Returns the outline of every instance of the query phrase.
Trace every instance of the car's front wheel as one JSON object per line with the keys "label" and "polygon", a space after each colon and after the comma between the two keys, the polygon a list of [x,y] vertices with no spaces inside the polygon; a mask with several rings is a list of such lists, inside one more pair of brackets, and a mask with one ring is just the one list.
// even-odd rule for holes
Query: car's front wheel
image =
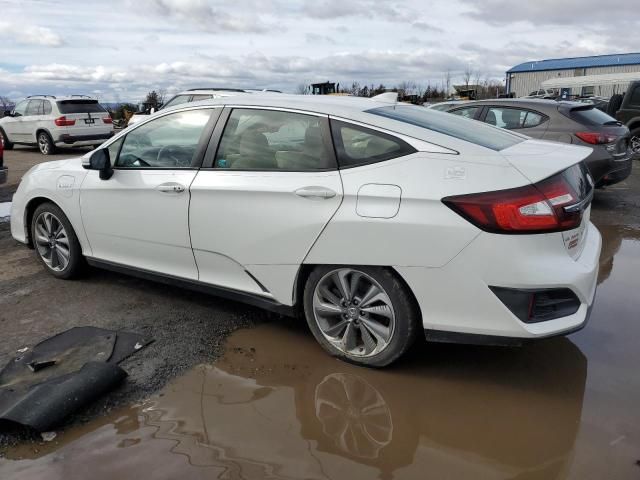
{"label": "car's front wheel", "polygon": [[31,230],[33,242],[38,258],[49,272],[57,278],[67,279],[77,276],[81,271],[84,265],[84,260],[78,239],[67,217],[59,207],[52,203],[47,202],[38,206],[34,212],[31,224]]}
{"label": "car's front wheel", "polygon": [[37,139],[38,143],[38,147],[40,151],[43,155],[50,155],[55,153],[56,148],[54,143],[49,134],[45,132],[39,132]]}
{"label": "car's front wheel", "polygon": [[382,367],[390,364],[407,351],[415,339],[419,328],[419,313],[411,294],[392,271],[384,267],[322,266],[317,268],[309,275],[304,292],[304,309],[308,324],[317,341],[332,355],[347,361],[365,366]]}

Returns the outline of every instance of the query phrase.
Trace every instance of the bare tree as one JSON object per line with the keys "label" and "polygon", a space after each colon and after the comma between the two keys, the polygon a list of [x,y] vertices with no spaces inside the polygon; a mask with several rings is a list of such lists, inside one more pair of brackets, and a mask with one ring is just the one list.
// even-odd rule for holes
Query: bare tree
{"label": "bare tree", "polygon": [[449,96],[451,87],[451,73],[449,69],[447,69],[444,79],[443,85],[444,89],[445,87],[444,98],[446,98]]}
{"label": "bare tree", "polygon": [[298,94],[303,95],[307,95],[309,92],[309,87],[308,85],[304,83],[299,83],[301,84],[298,84],[295,90],[295,93]]}
{"label": "bare tree", "polygon": [[0,96],[0,117],[3,116],[4,112],[9,109],[10,106],[13,106],[13,102],[7,97],[3,96]]}
{"label": "bare tree", "polygon": [[162,88],[157,91],[158,103],[161,105],[165,103],[166,96],[167,94],[167,90],[163,88]]}
{"label": "bare tree", "polygon": [[463,73],[463,82],[465,86],[466,90],[470,89],[469,88],[470,81],[473,74],[473,72],[470,64],[468,64]]}

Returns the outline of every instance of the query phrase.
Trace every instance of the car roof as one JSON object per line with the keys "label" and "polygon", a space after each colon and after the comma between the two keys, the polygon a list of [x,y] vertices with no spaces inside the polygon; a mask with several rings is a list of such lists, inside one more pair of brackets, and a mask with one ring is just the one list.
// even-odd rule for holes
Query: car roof
{"label": "car roof", "polygon": [[565,107],[569,109],[573,107],[584,107],[585,104],[581,102],[565,101],[559,101],[551,99],[545,99],[525,98],[515,99],[499,98],[497,99],[489,99],[466,102],[465,106],[484,105],[501,105],[511,107],[522,107],[535,109],[556,110],[561,107]]}
{"label": "car roof", "polygon": [[97,99],[93,97],[86,95],[64,95],[60,96],[43,94],[37,95],[32,95],[25,97],[25,100],[40,99],[45,99],[58,101],[75,100],[90,100],[97,101]]}

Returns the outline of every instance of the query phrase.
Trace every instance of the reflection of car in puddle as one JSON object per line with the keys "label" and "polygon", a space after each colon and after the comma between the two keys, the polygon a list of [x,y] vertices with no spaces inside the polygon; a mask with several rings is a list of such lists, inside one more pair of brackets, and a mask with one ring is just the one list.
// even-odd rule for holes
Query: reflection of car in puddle
{"label": "reflection of car in puddle", "polygon": [[[163,469],[166,478],[222,475],[226,478],[423,478],[426,471],[435,478],[557,478],[569,467],[580,421],[587,369],[586,358],[568,339],[554,339],[516,350],[433,345],[428,351],[420,351],[392,370],[370,370],[348,365],[327,357],[306,333],[288,325],[268,324],[255,329],[236,332],[230,339],[225,356],[213,366],[200,366],[176,381],[158,397],[139,408],[114,414],[119,425],[128,425],[109,434],[98,422],[94,433],[85,434],[75,443],[50,448],[70,448],[49,457],[73,454],[74,464],[91,461],[92,452],[100,452],[100,462],[107,465],[112,478],[150,467]],[[123,422],[124,415],[137,415],[142,422],[136,431],[136,422]],[[122,463],[122,447],[132,450]]]}
{"label": "reflection of car in puddle", "polygon": [[618,253],[622,245],[624,240],[636,241],[640,241],[640,230],[631,227],[620,225],[599,226],[603,241],[600,262],[600,268],[598,278],[598,284],[605,282],[609,277],[613,269],[614,259]]}
{"label": "reflection of car in puddle", "polygon": [[335,373],[327,376],[317,385],[315,392],[315,415],[322,425],[324,434],[333,440],[336,446],[344,452],[350,453],[359,458],[377,458],[380,450],[391,442],[393,431],[393,424],[390,410],[380,393],[362,378],[352,374]]}

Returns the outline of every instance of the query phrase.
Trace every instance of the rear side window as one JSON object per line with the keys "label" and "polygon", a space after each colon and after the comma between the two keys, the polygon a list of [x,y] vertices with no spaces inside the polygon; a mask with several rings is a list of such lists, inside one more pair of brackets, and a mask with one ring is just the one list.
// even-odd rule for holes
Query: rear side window
{"label": "rear side window", "polygon": [[31,116],[42,115],[43,113],[43,101],[41,100],[30,100],[26,111],[26,116]]}
{"label": "rear side window", "polygon": [[529,110],[512,108],[489,107],[484,122],[506,129],[512,129],[531,128],[540,125],[547,119],[545,116]]}
{"label": "rear side window", "polygon": [[67,100],[57,101],[58,108],[61,114],[88,113],[101,113],[107,111],[96,101],[98,100],[84,99],[73,100]]}
{"label": "rear side window", "polygon": [[402,140],[391,135],[349,123],[332,120],[331,125],[338,161],[340,168],[348,168],[387,160],[407,155],[416,152],[414,148]]}
{"label": "rear side window", "polygon": [[225,127],[217,153],[214,166],[220,169],[254,170],[311,171],[335,169],[335,159],[331,150],[330,135],[326,117],[321,117],[290,112],[256,109],[233,109]]}
{"label": "rear side window", "polygon": [[497,151],[505,149],[524,141],[523,137],[504,130],[497,130],[481,122],[468,120],[452,114],[437,112],[430,109],[405,105],[395,106],[381,107],[366,111],[369,113],[382,116],[440,133],[474,144]]}
{"label": "rear side window", "polygon": [[479,107],[464,107],[466,108],[462,108],[451,111],[449,113],[467,118],[473,119],[479,109]]}
{"label": "rear side window", "polygon": [[583,125],[599,126],[600,125],[615,124],[619,123],[614,118],[594,107],[581,107],[573,109],[569,112],[569,117],[575,121]]}
{"label": "rear side window", "polygon": [[640,106],[640,85],[636,86],[632,94],[631,95],[629,102],[630,105],[639,106]]}
{"label": "rear side window", "polygon": [[46,100],[44,100],[43,103],[43,109],[44,115],[48,115],[52,113],[52,106],[50,101]]}

